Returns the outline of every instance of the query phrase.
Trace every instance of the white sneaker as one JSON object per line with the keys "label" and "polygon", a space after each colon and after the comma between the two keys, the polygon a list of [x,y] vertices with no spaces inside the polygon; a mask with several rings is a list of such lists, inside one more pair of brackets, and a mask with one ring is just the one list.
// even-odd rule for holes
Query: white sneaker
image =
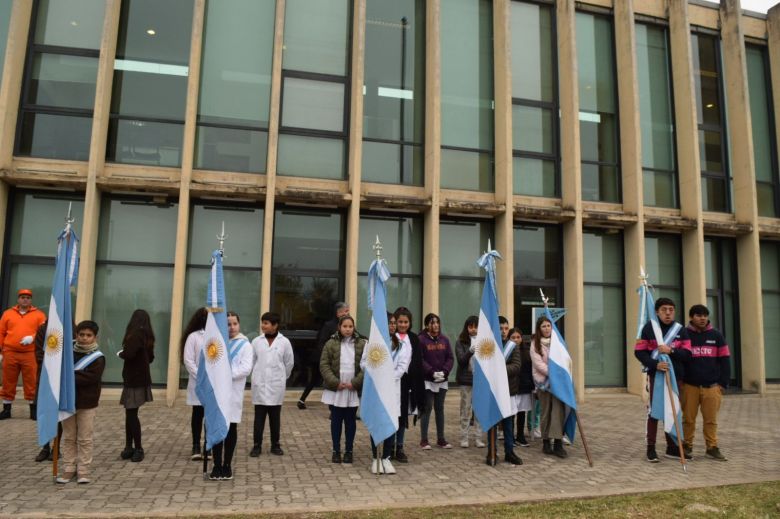
{"label": "white sneaker", "polygon": [[370,468],[371,474],[375,474],[379,473],[380,469],[380,460],[378,459],[373,459]]}
{"label": "white sneaker", "polygon": [[487,445],[480,439],[476,439],[475,442],[475,446],[478,448],[483,448]]}
{"label": "white sneaker", "polygon": [[468,440],[462,440],[460,443],[460,447],[464,448],[468,448],[469,447],[469,443]]}
{"label": "white sneaker", "polygon": [[74,478],[75,474],[73,473],[68,473],[66,472],[56,478],[56,482],[60,484],[66,484],[70,482]]}
{"label": "white sneaker", "polygon": [[77,480],[77,483],[80,484],[88,484],[92,481],[86,476],[79,476]]}
{"label": "white sneaker", "polygon": [[533,431],[532,436],[533,434],[533,438],[537,439],[541,439],[541,433],[539,428],[535,428]]}
{"label": "white sneaker", "polygon": [[396,474],[396,470],[391,463],[389,458],[382,459],[383,472],[387,474]]}
{"label": "white sneaker", "polygon": [[563,443],[563,444],[568,446],[572,444],[571,443],[567,436],[564,435],[562,439]]}

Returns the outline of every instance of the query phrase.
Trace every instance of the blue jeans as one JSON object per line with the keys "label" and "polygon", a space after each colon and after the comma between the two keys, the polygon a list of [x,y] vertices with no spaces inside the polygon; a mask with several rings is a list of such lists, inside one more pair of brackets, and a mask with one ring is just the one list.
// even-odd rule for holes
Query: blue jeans
{"label": "blue jeans", "polygon": [[341,452],[340,443],[341,445],[342,423],[345,433],[345,452],[352,452],[356,430],[356,417],[357,407],[352,407],[344,408],[331,405],[329,406],[331,413],[331,431],[333,447],[333,452]]}
{"label": "blue jeans", "polygon": [[[504,440],[503,438],[504,446],[504,451],[505,455],[509,454],[514,452],[514,415],[504,419],[501,422],[503,428]],[[488,452],[491,452],[492,446],[492,433],[489,429],[488,434]],[[497,428],[497,425],[492,428]],[[496,432],[496,438],[497,436],[497,430]]]}

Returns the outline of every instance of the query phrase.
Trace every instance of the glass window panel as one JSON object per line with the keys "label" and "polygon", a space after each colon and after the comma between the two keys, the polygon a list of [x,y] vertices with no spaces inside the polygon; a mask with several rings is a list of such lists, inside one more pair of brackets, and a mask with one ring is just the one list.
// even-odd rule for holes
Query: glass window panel
{"label": "glass window panel", "polygon": [[[400,306],[406,306],[411,312],[413,316],[414,331],[419,329],[421,324],[422,309],[422,278],[407,278],[391,277],[386,284],[387,294],[387,309],[391,312]],[[364,275],[358,275],[358,305],[356,317],[356,327],[362,335],[369,336],[371,312],[368,306],[362,303],[367,300],[368,277]]]}
{"label": "glass window panel", "polygon": [[705,171],[715,173],[724,172],[723,162],[722,137],[721,132],[713,131],[709,131],[699,130],[699,142],[701,162],[701,168]]}
{"label": "glass window panel", "polygon": [[273,275],[273,310],[281,315],[280,329],[285,330],[317,330],[323,322],[332,319],[334,306],[341,296],[340,279],[336,277],[299,275],[293,272],[286,274],[278,273]]}
{"label": "glass window panel", "polygon": [[536,159],[521,157],[513,157],[513,193],[516,194],[545,197],[556,197],[556,165],[554,161]]}
{"label": "glass window panel", "polygon": [[488,192],[494,190],[493,163],[492,154],[450,149],[441,149],[441,187],[447,189],[462,189]]}
{"label": "glass window panel", "polygon": [[698,123],[721,126],[720,100],[719,91],[720,87],[718,43],[716,38],[699,34],[692,34],[691,40],[694,74],[696,85],[696,94]]}
{"label": "glass window panel", "polygon": [[0,83],[2,80],[2,71],[5,55],[8,37],[8,33],[13,2],[13,0],[0,0]]}
{"label": "glass window panel", "polygon": [[493,222],[463,222],[441,221],[440,226],[440,275],[484,277],[484,271],[477,266],[475,262],[479,254],[487,248],[488,240],[495,244],[493,233]]}
{"label": "glass window panel", "polygon": [[768,84],[768,75],[766,69],[765,52],[764,48],[750,45],[746,46],[747,68],[751,118],[756,180],[772,182],[776,178],[772,161],[772,140],[774,136],[774,129],[770,118],[772,107],[767,89]]}
{"label": "glass window panel", "polygon": [[767,183],[757,183],[757,191],[758,213],[759,216],[772,217],[777,217],[777,211],[775,207],[775,192],[776,188],[775,185]]}
{"label": "glass window panel", "polygon": [[262,265],[263,224],[264,220],[262,209],[250,206],[227,206],[198,203],[193,205],[190,215],[190,238],[188,242],[188,264],[210,266],[211,256],[218,245],[215,236],[219,234],[223,223],[229,239],[225,245],[224,267],[255,267],[259,269]]}
{"label": "glass window panel", "polygon": [[588,259],[584,264],[584,279],[586,283],[623,283],[623,248],[622,237],[617,231],[613,232],[607,231],[607,233],[583,232],[583,243],[584,257]]}
{"label": "glass window panel", "polygon": [[702,208],[704,211],[727,212],[728,208],[726,186],[726,178],[701,177],[702,187]]}
{"label": "glass window panel", "polygon": [[[62,230],[69,206],[71,207],[71,214],[74,219],[73,228],[77,236],[81,236],[83,217],[83,199],[51,194],[18,192],[13,199],[13,207],[11,231],[9,247],[9,253],[13,255],[38,256],[55,258],[57,251],[57,238]],[[51,276],[46,281],[51,283]]]}
{"label": "glass window panel", "polygon": [[240,172],[263,173],[266,169],[268,134],[264,131],[256,131],[243,129],[214,127],[199,125],[196,131],[196,153],[195,168]]}
{"label": "glass window panel", "polygon": [[[761,260],[761,268],[762,290],[780,291],[780,242],[773,242],[763,241],[760,246]],[[780,313],[776,314],[769,314],[764,311],[765,316],[776,315],[780,315]]]}
{"label": "glass window panel", "polygon": [[383,0],[366,0],[366,22],[363,137],[421,143],[424,137],[425,55],[425,2],[420,0],[398,0],[391,2]]}
{"label": "glass window panel", "polygon": [[95,87],[98,62],[97,58],[54,54],[36,54],[33,59],[32,69],[26,103],[54,107],[77,108],[92,110],[94,106]]}
{"label": "glass window panel", "polygon": [[580,112],[579,116],[580,122],[581,159],[585,161],[594,161],[615,163],[617,160],[616,119],[613,114],[603,113],[594,113]]}
{"label": "glass window panel", "polygon": [[[157,205],[140,200],[107,199],[102,201],[97,248],[97,259],[164,263],[173,263],[176,237],[176,228],[178,212],[176,203]],[[170,294],[165,297],[170,300]]]}
{"label": "glass window panel", "polygon": [[[441,279],[439,283],[440,314],[442,331],[450,340],[452,346],[455,343],[466,319],[470,316],[479,314],[483,285],[483,281],[479,280]],[[417,329],[422,328],[422,322],[412,323]]]}
{"label": "glass window panel", "polygon": [[[310,269],[336,271],[340,269],[344,251],[343,220],[341,213],[302,212],[283,210],[277,210],[275,216],[275,225],[273,259],[273,269]],[[326,311],[327,319],[331,318],[332,306]]]}
{"label": "glass window panel", "polygon": [[[681,249],[680,238],[676,235],[645,236],[645,268],[648,275],[650,283],[654,285],[669,285],[678,287],[682,286],[681,272],[682,272],[681,257]],[[677,301],[678,305],[682,301]]]}
{"label": "glass window panel", "polygon": [[[5,295],[5,300],[9,307],[16,304],[17,298],[17,291],[22,288],[29,288],[33,293],[33,305],[48,315],[54,274],[55,270],[54,260],[52,259],[50,264],[43,265],[39,264],[17,263],[11,263],[9,271],[8,291]],[[74,288],[71,292],[72,309],[76,307],[76,292]],[[56,253],[56,241],[52,241],[52,254]]]}
{"label": "glass window panel", "polygon": [[[441,4],[441,145],[487,150],[493,150],[493,67],[492,6],[489,0],[450,0]],[[464,187],[471,190],[475,187]]]}
{"label": "glass window panel", "polygon": [[513,105],[512,109],[513,115],[513,149],[524,151],[551,154],[555,153],[553,133],[554,129],[552,110],[548,109],[521,105]]}
{"label": "glass window panel", "polygon": [[[229,310],[238,313],[240,317],[241,332],[251,340],[259,334],[260,299],[261,285],[261,270],[252,271],[224,268],[224,274],[225,292]],[[199,308],[205,305],[210,268],[187,268],[185,292],[184,320],[185,324],[190,316]],[[230,258],[226,252],[226,261]]]}
{"label": "glass window panel", "polygon": [[278,140],[278,173],[282,175],[321,178],[340,179],[344,178],[344,142],[340,139],[323,138],[282,134]]}
{"label": "glass window panel", "polygon": [[511,16],[510,20],[512,40],[511,64],[512,68],[512,97],[549,102],[553,102],[555,89],[553,69],[554,65],[552,13],[550,7],[520,2],[510,2]]}
{"label": "glass window panel", "polygon": [[669,54],[666,28],[641,24],[636,24],[637,64],[642,145],[642,163],[644,167],[656,169],[675,170],[674,127],[672,110]]}
{"label": "glass window panel", "polygon": [[40,0],[37,11],[34,41],[36,44],[99,50],[101,41],[105,9],[105,2],[96,2],[92,0]]}
{"label": "glass window panel", "polygon": [[704,240],[705,266],[705,277],[707,289],[717,289],[721,288],[717,274],[720,270],[720,256],[714,242],[710,240]]}
{"label": "glass window panel", "polygon": [[[183,121],[186,102],[186,96],[187,74],[177,69],[167,72],[160,72],[124,70],[119,69],[114,71],[114,94],[112,100],[112,113],[126,116],[143,117]],[[154,95],[149,94],[154,91]]]}
{"label": "glass window panel", "polygon": [[22,114],[22,123],[19,138],[19,155],[46,158],[87,161],[89,157],[92,123],[92,117],[82,117],[26,112]]}
{"label": "glass window panel", "polygon": [[423,185],[424,171],[424,147],[381,142],[364,141],[362,149],[362,170],[361,177],[363,181],[383,183],[414,185],[419,186]]}
{"label": "glass window panel", "polygon": [[591,112],[614,114],[617,112],[616,103],[616,90],[614,74],[614,57],[612,27],[612,21],[608,18],[581,12],[576,12],[577,61],[578,71],[580,109]]}
{"label": "glass window panel", "polygon": [[557,282],[561,276],[561,267],[562,257],[560,228],[556,226],[546,226],[532,227],[514,227],[514,262],[513,269],[515,280],[524,279],[531,280]]}
{"label": "glass window panel", "polygon": [[193,0],[168,0],[161,2],[154,0],[128,0],[123,2],[120,16],[119,35],[117,43],[117,58],[128,60],[139,60],[143,65],[160,64],[174,64],[187,66],[189,62],[191,29],[193,10]]}
{"label": "glass window panel", "polygon": [[617,203],[620,201],[619,182],[618,172],[616,167],[612,166],[583,163],[581,164],[582,186],[582,199],[592,201],[613,202]]}
{"label": "glass window panel", "polygon": [[232,0],[228,9],[221,1],[208,1],[204,28],[202,65],[200,81],[198,115],[199,122],[227,122],[267,127],[269,114],[271,73],[273,49],[275,6],[274,0]]}
{"label": "glass window panel", "polygon": [[[766,379],[771,380],[776,380],[780,379],[780,319],[769,319],[765,318],[763,322],[764,326],[765,375]],[[775,294],[763,293],[763,311],[765,316],[775,316],[780,315],[780,294]]]}
{"label": "glass window panel", "polygon": [[661,171],[643,170],[643,188],[644,204],[648,206],[674,208],[678,206],[676,174],[670,171]]}
{"label": "glass window panel", "polygon": [[[112,265],[98,264],[95,271],[95,285],[92,318],[100,325],[99,342],[106,359],[106,368],[103,375],[103,383],[122,383],[123,361],[115,355],[122,347],[122,342],[127,324],[133,311],[140,308],[146,310],[151,318],[152,327],[156,337],[154,362],[150,365],[152,384],[162,384],[166,383],[168,364],[168,336],[170,328],[170,300],[172,291],[173,267]],[[169,241],[174,241],[174,234]]]}
{"label": "glass window panel", "polygon": [[345,86],[341,83],[337,83],[287,77],[284,80],[284,93],[281,125],[287,127],[324,130],[336,132],[342,132],[344,128],[344,94]]}
{"label": "glass window panel", "polygon": [[181,161],[181,151],[183,135],[183,124],[173,123],[164,123],[136,120],[120,120],[114,119],[109,121],[109,132],[107,150],[107,158],[124,163],[180,167]]}
{"label": "glass window panel", "polygon": [[288,0],[285,5],[285,14],[283,67],[288,70],[294,70],[332,74],[343,76],[347,75],[347,60],[350,35],[350,15],[349,2],[345,0],[319,0],[315,2],[304,0]]}
{"label": "glass window panel", "polygon": [[383,247],[383,256],[392,275],[401,274],[422,274],[422,250],[423,228],[422,220],[418,218],[406,217],[392,217],[370,216],[363,215],[360,219],[359,229],[358,272],[367,272],[371,263],[375,258],[375,252],[372,247],[378,235]]}
{"label": "glass window panel", "polygon": [[585,369],[585,385],[590,386],[625,386],[625,344],[624,317],[625,305],[622,288],[615,287],[585,286],[584,294],[585,314],[585,343],[584,347]]}

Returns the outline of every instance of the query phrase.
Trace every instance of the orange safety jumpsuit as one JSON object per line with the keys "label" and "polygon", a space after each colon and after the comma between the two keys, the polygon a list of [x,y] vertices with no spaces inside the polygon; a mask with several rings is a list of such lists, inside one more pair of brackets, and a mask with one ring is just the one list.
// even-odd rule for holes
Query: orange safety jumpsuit
{"label": "orange safety jumpsuit", "polygon": [[24,398],[29,401],[34,401],[37,385],[37,366],[34,343],[22,344],[21,341],[28,336],[35,337],[38,328],[46,319],[45,314],[34,306],[30,307],[26,313],[22,314],[17,305],[5,311],[0,318],[0,347],[3,356],[2,367],[2,390],[0,396],[4,402],[11,402],[15,399],[17,383],[20,371],[22,375]]}

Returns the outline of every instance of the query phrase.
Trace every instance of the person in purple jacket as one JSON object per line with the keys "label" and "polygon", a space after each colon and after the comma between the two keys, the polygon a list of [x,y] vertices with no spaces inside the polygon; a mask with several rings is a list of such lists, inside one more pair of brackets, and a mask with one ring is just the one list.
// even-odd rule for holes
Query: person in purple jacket
{"label": "person in purple jacket", "polygon": [[447,337],[440,333],[441,329],[440,319],[436,314],[430,313],[424,317],[425,330],[420,334],[419,339],[422,355],[422,362],[425,388],[426,404],[421,416],[421,440],[420,445],[423,450],[430,450],[431,446],[428,440],[428,427],[432,409],[436,416],[437,444],[439,448],[449,449],[453,448],[446,440],[444,434],[444,403],[448,386],[447,380],[455,362],[451,346]]}

